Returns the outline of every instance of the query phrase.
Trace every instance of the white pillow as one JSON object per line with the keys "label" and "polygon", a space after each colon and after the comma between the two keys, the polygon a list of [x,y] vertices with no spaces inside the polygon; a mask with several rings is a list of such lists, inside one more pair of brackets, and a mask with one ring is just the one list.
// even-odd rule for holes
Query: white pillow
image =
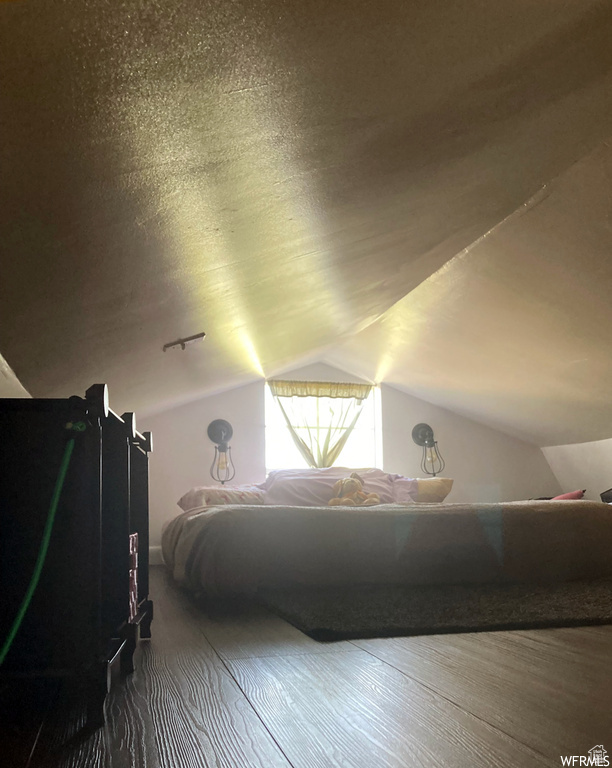
{"label": "white pillow", "polygon": [[264,491],[256,486],[248,485],[241,486],[210,486],[193,488],[180,498],[177,505],[187,512],[201,507],[234,504],[264,504]]}
{"label": "white pillow", "polygon": [[333,466],[328,468],[295,468],[270,471],[263,486],[266,490],[279,478],[318,478],[333,477],[336,479],[350,476],[352,472],[367,471],[365,470],[357,470],[349,468]]}

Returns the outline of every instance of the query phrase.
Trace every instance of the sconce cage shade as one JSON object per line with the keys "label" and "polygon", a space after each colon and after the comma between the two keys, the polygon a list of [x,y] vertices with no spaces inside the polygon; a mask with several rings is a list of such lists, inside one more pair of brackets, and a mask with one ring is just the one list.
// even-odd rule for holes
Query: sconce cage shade
{"label": "sconce cage shade", "polygon": [[445,467],[445,462],[441,454],[431,426],[425,423],[419,423],[412,429],[412,438],[415,443],[423,448],[420,468],[423,473],[435,476],[442,472]]}
{"label": "sconce cage shade", "polygon": [[229,442],[233,435],[233,430],[231,424],[225,420],[221,419],[217,419],[210,423],[207,430],[208,437],[215,445],[215,452],[213,462],[210,469],[211,478],[222,484],[231,481],[235,475],[235,469],[231,455],[231,449]]}

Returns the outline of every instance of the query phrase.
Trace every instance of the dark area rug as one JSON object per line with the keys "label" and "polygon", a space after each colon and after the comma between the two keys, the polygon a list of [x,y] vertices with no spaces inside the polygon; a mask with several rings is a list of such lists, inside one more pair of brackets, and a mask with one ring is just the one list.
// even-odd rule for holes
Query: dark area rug
{"label": "dark area rug", "polygon": [[607,624],[612,624],[612,580],[541,585],[518,584],[514,585],[372,586],[321,588],[294,587],[289,589],[260,590],[259,597],[266,606],[305,633],[317,640],[331,640],[464,632]]}

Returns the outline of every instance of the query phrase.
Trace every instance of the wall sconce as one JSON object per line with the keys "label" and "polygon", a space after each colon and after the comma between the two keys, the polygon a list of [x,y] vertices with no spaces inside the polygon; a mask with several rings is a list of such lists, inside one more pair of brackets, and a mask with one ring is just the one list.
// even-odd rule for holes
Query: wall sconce
{"label": "wall sconce", "polygon": [[427,423],[420,423],[415,426],[412,431],[412,439],[418,445],[423,447],[423,453],[420,467],[423,473],[435,476],[445,469],[445,463],[438,448],[438,445],[434,438],[433,430]]}
{"label": "wall sconce", "polygon": [[231,425],[228,421],[221,419],[216,419],[209,424],[207,431],[208,437],[215,445],[215,454],[213,462],[210,469],[210,473],[213,479],[223,484],[232,480],[235,475],[235,468],[232,461],[231,454],[231,449],[229,442],[233,435],[233,430]]}

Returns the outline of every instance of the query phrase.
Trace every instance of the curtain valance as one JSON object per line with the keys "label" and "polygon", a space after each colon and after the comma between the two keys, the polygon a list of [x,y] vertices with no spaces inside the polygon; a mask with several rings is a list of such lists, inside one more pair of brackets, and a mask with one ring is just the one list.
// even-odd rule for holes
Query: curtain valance
{"label": "curtain valance", "polygon": [[354,383],[321,382],[307,381],[273,380],[269,380],[268,384],[274,397],[319,397],[342,398],[351,398],[361,401],[367,399],[374,385]]}

